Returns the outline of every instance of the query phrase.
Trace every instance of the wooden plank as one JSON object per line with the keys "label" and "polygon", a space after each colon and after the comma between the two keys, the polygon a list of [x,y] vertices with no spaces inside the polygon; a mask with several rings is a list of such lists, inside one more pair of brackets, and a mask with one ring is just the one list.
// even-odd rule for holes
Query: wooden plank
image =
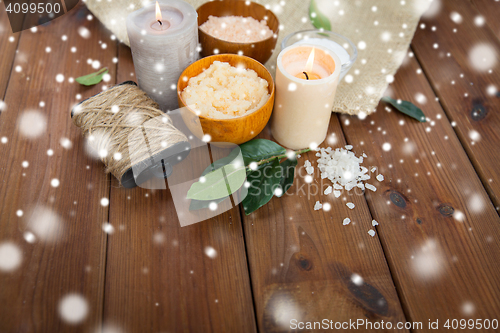
{"label": "wooden plank", "polygon": [[[363,120],[345,116],[340,117],[347,140],[355,148],[367,151],[369,165],[378,165],[378,171],[386,177],[379,190],[365,194],[374,217],[380,224],[377,229],[409,321],[419,321],[424,323],[424,329],[415,331],[427,331],[428,320],[439,320],[440,330],[447,319],[496,319],[500,309],[500,244],[494,240],[500,232],[500,219],[444,113],[424,75],[418,74],[420,69],[415,59],[411,57],[397,73],[395,83],[391,85],[394,97],[410,101],[416,104],[423,99],[420,94],[428,101],[421,107],[431,122],[420,123],[395,111],[388,113],[383,105],[379,105],[377,112]],[[390,152],[383,149],[385,142],[391,145]]]}
{"label": "wooden plank", "polygon": [[[500,139],[500,114],[496,111],[500,105],[499,93],[493,90],[500,89],[500,76],[499,67],[500,43],[492,30],[474,25],[474,18],[480,14],[469,1],[460,1],[442,0],[441,4],[442,8],[436,17],[424,21],[426,29],[418,29],[412,44],[413,49],[443,106],[447,116],[456,125],[455,130],[494,204],[498,209],[500,205],[500,177],[497,164],[500,153],[500,147],[498,143]],[[449,18],[452,11],[461,15],[461,23],[457,24]],[[431,27],[436,27],[434,32]]]}
{"label": "wooden plank", "polygon": [[[405,319],[378,236],[373,238],[367,233],[371,228],[372,219],[364,197],[353,190],[336,199],[331,195],[322,195],[330,181],[321,181],[319,173],[309,186],[305,181],[304,161],[308,159],[316,165],[315,152],[309,152],[300,158],[294,185],[280,198],[273,198],[269,203],[250,215],[243,217],[259,330],[263,332],[286,332],[291,330],[291,320],[295,319],[302,322],[316,322],[326,318],[334,322],[347,322],[365,319],[371,322],[383,321],[392,323],[403,322]],[[321,147],[332,145],[339,147],[346,145],[337,116],[333,116],[330,125],[328,139]],[[316,201],[331,203],[331,211],[312,210]],[[270,132],[267,128],[259,137],[270,139]],[[348,216],[353,222],[345,227],[342,222]],[[346,202],[353,202],[356,208],[352,211],[346,206]],[[363,326],[362,331],[378,331],[371,329]]]}
{"label": "wooden plank", "polygon": [[500,2],[493,0],[471,0],[471,1],[481,15],[475,16],[475,24],[479,26],[483,26],[481,22],[484,22],[484,27],[487,28],[488,27],[493,30],[497,37],[500,38],[500,22],[498,19],[500,16]]}
{"label": "wooden plank", "polygon": [[2,55],[0,58],[0,99],[3,99],[5,91],[7,86],[11,71],[16,49],[18,44],[20,33],[12,33],[7,14],[3,5],[0,5],[0,48],[2,51]]}
{"label": "wooden plank", "polygon": [[[171,195],[168,190],[153,191],[140,188],[129,190],[119,187],[117,181],[113,178],[111,194],[110,222],[118,231],[109,237],[107,269],[106,274],[105,319],[118,325],[128,332],[160,331],[179,332],[254,332],[256,328],[242,229],[238,207],[212,219],[181,228],[175,210]],[[119,53],[118,82],[134,79],[130,49],[120,44]],[[210,259],[204,252],[207,246],[213,247],[218,255]]]}
{"label": "wooden plank", "polygon": [[[0,243],[8,242],[20,251],[22,260],[18,268],[10,272],[0,272],[0,332],[54,332],[93,331],[102,320],[106,243],[106,235],[101,229],[101,224],[108,219],[108,209],[100,204],[100,199],[109,195],[109,182],[101,164],[86,156],[79,129],[72,124],[68,111],[77,101],[76,94],[88,97],[100,91],[103,85],[85,88],[69,81],[69,77],[76,77],[94,71],[87,63],[87,58],[98,59],[115,73],[112,59],[116,54],[115,46],[98,22],[87,20],[88,11],[82,6],[34,32],[28,30],[22,32],[14,66],[20,66],[20,72],[13,69],[5,99],[7,110],[1,114],[0,137],[6,137],[8,142],[0,145],[0,168],[2,175],[0,186]],[[80,324],[71,324],[61,319],[59,307],[64,296],[75,293],[83,297],[89,311]],[[81,38],[76,30],[68,27],[87,27],[91,36],[87,39]],[[45,119],[46,129],[36,138],[29,138],[42,123]],[[20,121],[30,109],[37,113],[25,123]],[[65,137],[72,143],[72,149],[65,149],[60,142]],[[34,240],[26,236],[25,231],[32,231],[36,236]],[[64,82],[55,81],[58,74],[64,75]],[[104,50],[99,42],[107,43],[108,47]],[[77,53],[71,53],[71,47],[77,47]],[[22,168],[23,160],[30,164]],[[67,41],[61,40],[66,33]],[[54,152],[49,157],[48,149]]]}

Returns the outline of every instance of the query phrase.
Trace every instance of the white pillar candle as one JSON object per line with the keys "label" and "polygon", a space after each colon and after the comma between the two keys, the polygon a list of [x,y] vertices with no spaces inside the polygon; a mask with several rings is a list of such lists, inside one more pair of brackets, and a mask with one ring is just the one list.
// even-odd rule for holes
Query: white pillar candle
{"label": "white pillar candle", "polygon": [[[139,87],[158,103],[163,111],[178,109],[176,85],[182,71],[197,59],[198,34],[197,13],[191,5],[181,0],[158,0],[158,8],[155,2],[151,3],[129,15],[126,20],[127,30],[131,48],[134,65]],[[157,16],[158,9],[162,17]]]}
{"label": "white pillar candle", "polygon": [[[276,94],[275,107],[272,116],[271,128],[273,137],[283,146],[293,149],[299,149],[321,144],[326,137],[330,120],[332,107],[341,69],[341,62],[338,56],[329,50],[320,46],[304,45],[293,45],[284,49],[279,55],[277,61],[276,84]],[[313,62],[311,55],[314,48],[314,55]],[[303,72],[307,73],[308,80]]]}

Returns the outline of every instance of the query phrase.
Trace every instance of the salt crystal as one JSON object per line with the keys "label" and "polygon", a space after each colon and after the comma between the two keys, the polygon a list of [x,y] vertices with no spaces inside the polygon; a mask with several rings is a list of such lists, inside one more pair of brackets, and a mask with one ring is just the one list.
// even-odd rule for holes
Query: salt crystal
{"label": "salt crystal", "polygon": [[375,220],[372,220],[372,226],[375,226],[380,224]]}
{"label": "salt crystal", "polygon": [[375,231],[371,229],[368,231],[368,234],[373,237],[375,236]]}
{"label": "salt crystal", "polygon": [[341,193],[340,191],[333,191],[333,193],[336,198],[340,197]]}
{"label": "salt crystal", "polygon": [[332,186],[329,186],[325,189],[324,194],[327,195],[329,194],[332,193]]}
{"label": "salt crystal", "polygon": [[370,190],[375,192],[377,190],[376,187],[370,184],[365,184],[365,186],[367,189],[371,189]]}
{"label": "salt crystal", "polygon": [[304,163],[304,166],[307,167],[311,166],[311,162],[308,160],[307,159]]}
{"label": "salt crystal", "polygon": [[371,172],[375,172],[377,168],[375,167],[374,166],[371,170]]}
{"label": "salt crystal", "polygon": [[306,167],[306,172],[310,175],[312,175],[314,172],[314,167],[310,166]]}
{"label": "salt crystal", "polygon": [[339,185],[336,183],[333,185],[334,189],[340,190],[344,188],[343,187]]}
{"label": "salt crystal", "polygon": [[319,210],[321,209],[323,205],[318,201],[316,201],[314,208],[314,210]]}
{"label": "salt crystal", "polygon": [[350,150],[354,147],[351,145],[347,145],[346,144],[345,149]]}
{"label": "salt crystal", "polygon": [[352,221],[348,218],[345,218],[343,221],[343,225],[347,225]]}
{"label": "salt crystal", "polygon": [[367,155],[364,153],[361,155],[365,158],[367,158]]}
{"label": "salt crystal", "polygon": [[345,205],[350,209],[353,209],[355,206],[356,205],[351,202],[349,202]]}
{"label": "salt crystal", "polygon": [[381,174],[380,174],[376,176],[376,179],[380,182],[382,182],[384,180],[384,176]]}

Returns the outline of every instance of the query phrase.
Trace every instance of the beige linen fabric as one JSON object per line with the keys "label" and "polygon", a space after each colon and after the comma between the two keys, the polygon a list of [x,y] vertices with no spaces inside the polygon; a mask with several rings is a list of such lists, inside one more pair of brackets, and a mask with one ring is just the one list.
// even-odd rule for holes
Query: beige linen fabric
{"label": "beige linen fabric", "polygon": [[[349,38],[358,46],[358,59],[348,74],[338,85],[333,111],[350,114],[372,113],[403,60],[415,31],[420,17],[428,7],[432,0],[316,0],[319,10],[330,19],[332,30]],[[279,35],[279,39],[274,55],[266,64],[271,73],[275,73],[276,59],[281,49],[281,42],[285,36],[293,32],[313,28],[308,18],[309,0],[256,0],[255,2],[268,6],[278,17],[282,26]],[[125,23],[127,15],[142,6],[143,2],[136,0],[84,0],[90,11],[121,41],[129,45]],[[185,0],[197,8],[207,0]]]}

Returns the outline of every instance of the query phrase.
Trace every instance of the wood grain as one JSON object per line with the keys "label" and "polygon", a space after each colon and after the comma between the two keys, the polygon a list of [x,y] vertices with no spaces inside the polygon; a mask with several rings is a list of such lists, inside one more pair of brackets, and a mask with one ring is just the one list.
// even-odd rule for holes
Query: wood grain
{"label": "wood grain", "polygon": [[2,4],[0,7],[0,49],[2,50],[2,54],[0,58],[0,99],[3,99],[6,88],[9,80],[16,49],[19,39],[20,33],[14,33],[13,35],[6,12]]}
{"label": "wood grain", "polygon": [[475,17],[483,17],[485,22],[485,28],[489,27],[495,33],[498,38],[500,38],[500,20],[497,18],[500,17],[500,2],[493,0],[471,0],[472,4],[476,7],[477,11],[482,14]]}
{"label": "wood grain", "polygon": [[[479,27],[474,24],[474,18],[480,14],[469,1],[460,1],[442,0],[441,4],[442,8],[436,17],[424,21],[426,29],[418,29],[412,43],[412,47],[443,107],[449,120],[456,123],[455,130],[475,169],[495,206],[500,208],[500,175],[498,171],[498,158],[500,154],[500,147],[498,143],[500,139],[500,114],[496,112],[500,104],[499,93],[488,94],[488,87],[493,86],[500,90],[499,56],[500,52],[500,43],[493,32],[485,26]],[[449,18],[450,12],[458,12],[462,17],[462,23],[456,24]],[[488,66],[484,59],[491,62],[492,66]],[[474,47],[479,47],[474,56]],[[474,61],[469,61],[472,54]]]}
{"label": "wood grain", "polygon": [[[424,75],[418,73],[419,66],[414,58],[409,58],[398,72],[394,83],[391,87],[393,97],[408,100],[417,105],[423,99],[414,96],[419,93],[426,97],[427,103],[420,105],[430,122],[420,123],[400,113],[386,110],[384,105],[379,105],[377,112],[363,120],[345,116],[340,117],[348,143],[353,145],[355,150],[367,150],[369,165],[377,165],[385,178],[378,191],[365,193],[373,217],[380,223],[377,229],[408,319],[425,323],[437,320],[443,325],[447,319],[496,319],[500,310],[500,244],[494,240],[500,232],[500,220],[469,160],[438,102],[434,100],[433,92]],[[381,146],[386,143],[391,145],[390,151],[385,151]]]}
{"label": "wood grain", "polygon": [[[160,332],[254,332],[256,328],[253,310],[252,298],[239,210],[235,208],[213,219],[181,228],[179,223],[170,191],[166,190],[155,191],[139,188],[128,190],[119,187],[114,179],[111,194],[110,222],[118,231],[109,237],[106,278],[105,317],[107,321],[119,325],[128,332]],[[127,47],[119,45],[118,81],[131,80],[133,69],[130,51]],[[205,254],[206,246],[213,247],[218,254],[214,259]]]}
{"label": "wood grain", "polygon": [[[103,302],[106,237],[101,228],[102,223],[108,219],[108,209],[100,205],[100,199],[107,196],[109,191],[108,178],[104,173],[102,165],[86,156],[78,129],[70,123],[69,110],[76,101],[75,94],[92,95],[101,89],[101,85],[88,89],[69,82],[69,78],[88,73],[93,70],[87,63],[88,58],[97,58],[114,72],[111,60],[115,53],[114,45],[102,31],[98,22],[85,19],[89,11],[81,7],[45,26],[40,26],[35,34],[28,30],[21,33],[18,50],[13,66],[20,66],[20,71],[12,71],[5,99],[8,109],[1,114],[0,135],[8,138],[8,142],[0,145],[2,180],[0,184],[0,209],[1,243],[9,242],[21,250],[22,260],[20,267],[11,272],[0,272],[0,332],[56,332],[91,331],[101,322]],[[85,298],[89,312],[80,324],[70,324],[62,320],[58,309],[63,297],[73,292]],[[35,110],[47,124],[46,130],[38,137],[30,139],[25,135],[31,133],[42,122],[33,118],[22,132],[19,122],[27,110]],[[54,235],[53,242],[35,232],[36,240],[32,243],[26,241],[22,234],[33,229],[35,225],[47,232],[47,236]],[[88,27],[92,37],[84,41],[75,29],[67,29],[69,25]],[[64,138],[69,139],[72,143],[72,149],[64,149],[59,141]],[[43,228],[44,224],[54,225],[58,218],[60,225],[52,229]],[[64,82],[56,82],[57,74],[64,74]],[[108,49],[102,49],[98,41],[109,43]],[[51,185],[53,178],[61,182],[57,188]],[[77,47],[78,53],[70,53],[71,46]],[[25,226],[30,219],[34,224],[30,228]],[[30,166],[23,168],[22,161],[27,161]],[[67,34],[67,41],[60,40],[63,34]],[[45,52],[45,47],[51,47],[53,52]],[[46,154],[49,149],[53,150],[53,156]]]}
{"label": "wood grain", "polygon": [[[316,162],[315,152],[309,152],[300,158],[294,185],[280,198],[273,198],[269,203],[250,215],[244,217],[244,227],[259,329],[262,332],[291,332],[290,320],[294,319],[301,321],[320,321],[324,318],[337,322],[364,319],[374,322],[383,320],[393,322],[404,321],[404,315],[378,237],[372,237],[367,233],[371,228],[372,219],[363,195],[353,190],[336,199],[331,195],[322,195],[328,184],[321,180],[318,172],[310,186],[304,180],[305,172],[303,165],[306,159]],[[330,124],[328,140],[322,146],[332,145],[339,147],[346,144],[338,120],[334,115]],[[331,211],[312,210],[316,201],[331,203]],[[270,138],[269,130],[265,130],[259,137]],[[341,223],[348,216],[352,224],[345,226]],[[356,207],[352,211],[345,205],[352,201]]]}

